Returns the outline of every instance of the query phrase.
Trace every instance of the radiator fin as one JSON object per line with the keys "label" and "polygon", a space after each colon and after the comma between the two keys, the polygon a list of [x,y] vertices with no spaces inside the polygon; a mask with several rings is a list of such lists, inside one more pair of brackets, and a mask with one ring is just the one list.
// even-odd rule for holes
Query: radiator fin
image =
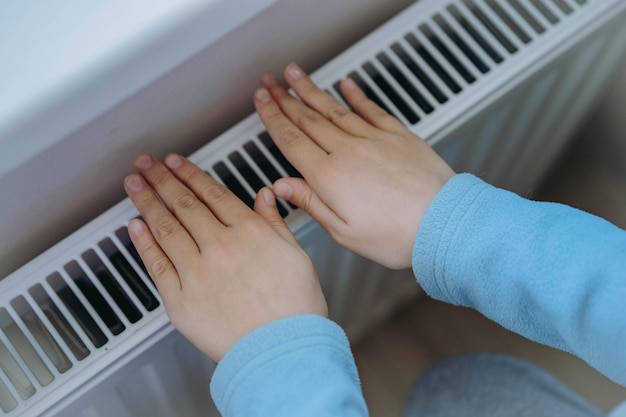
{"label": "radiator fin", "polygon": [[527,24],[538,34],[545,32],[545,29],[533,15],[534,14],[521,4],[519,0],[509,0],[509,3],[516,13],[518,13]]}
{"label": "radiator fin", "polygon": [[91,249],[83,253],[82,258],[100,283],[121,311],[123,315],[127,319],[129,323],[135,323],[143,317],[137,306],[132,300],[129,295],[94,251]]}
{"label": "radiator fin", "polygon": [[[148,311],[152,311],[158,307],[160,303],[152,282],[149,278],[147,272],[133,246],[127,231],[126,227],[118,229],[116,235],[122,241],[123,249],[115,245],[111,238],[106,238],[100,241],[98,245],[106,257],[106,260],[109,264],[109,272],[117,275],[122,278],[143,307]],[[141,272],[134,267],[132,263],[141,265]],[[123,253],[124,248],[128,253],[128,255]],[[150,281],[150,287],[146,281]]]}

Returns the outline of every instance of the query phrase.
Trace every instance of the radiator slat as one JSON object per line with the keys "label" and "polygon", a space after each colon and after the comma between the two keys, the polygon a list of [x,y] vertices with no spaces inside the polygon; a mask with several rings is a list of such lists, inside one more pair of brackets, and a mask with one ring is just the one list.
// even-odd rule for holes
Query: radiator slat
{"label": "radiator slat", "polygon": [[48,319],[53,325],[65,343],[70,349],[77,360],[82,360],[88,356],[90,352],[87,346],[88,344],[86,336],[81,332],[76,331],[80,326],[52,288],[49,287],[48,283],[44,280],[41,284],[37,284],[30,288],[29,292],[35,300]]}
{"label": "radiator slat", "polygon": [[521,3],[520,0],[508,0],[508,3],[513,10],[522,18],[522,22],[520,24],[524,25],[524,23],[538,34],[544,33],[546,29],[539,21],[535,16],[532,10],[531,10],[526,6]]}
{"label": "radiator slat", "polygon": [[55,377],[69,369],[71,367],[71,363],[66,355],[56,341],[56,338],[49,331],[46,326],[39,318],[23,296],[20,296],[11,301],[11,305],[18,316],[13,318],[30,344],[37,352],[43,362],[46,369]]}

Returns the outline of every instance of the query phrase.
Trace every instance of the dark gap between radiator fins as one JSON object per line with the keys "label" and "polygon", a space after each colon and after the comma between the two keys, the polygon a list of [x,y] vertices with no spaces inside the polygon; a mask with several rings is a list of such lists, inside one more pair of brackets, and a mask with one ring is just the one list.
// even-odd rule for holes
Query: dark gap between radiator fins
{"label": "dark gap between radiator fins", "polygon": [[74,329],[67,320],[47,293],[41,284],[37,284],[29,289],[29,293],[41,309],[77,360],[82,360],[89,355],[90,352],[76,333]]}
{"label": "dark gap between radiator fins", "polygon": [[554,2],[560,10],[567,15],[571,14],[573,11],[573,9],[563,0],[553,0],[553,4]]}
{"label": "dark gap between radiator fins", "polygon": [[523,5],[517,0],[508,0],[509,3],[518,14],[531,26],[536,33],[540,34],[546,31],[545,29]]}
{"label": "dark gap between radiator fins", "polygon": [[92,317],[63,278],[57,271],[45,278],[48,283],[65,305],[68,310],[85,334],[96,348],[101,347],[108,342],[108,339]]}
{"label": "dark gap between radiator fins", "polygon": [[11,305],[22,321],[39,344],[42,349],[59,372],[64,373],[72,367],[72,364],[62,349],[48,329],[33,310],[24,297],[20,295],[11,301]]}
{"label": "dark gap between radiator fins", "polygon": [[222,181],[227,188],[232,192],[250,208],[253,208],[254,202],[252,197],[241,183],[228,168],[224,162],[220,161],[213,165],[213,169],[217,175]]}
{"label": "dark gap between radiator fins", "polygon": [[446,95],[442,92],[432,80],[424,71],[408,54],[398,42],[391,45],[391,49],[407,68],[420,82],[440,104],[445,103],[448,99]]}
{"label": "dark gap between radiator fins", "polygon": [[463,79],[468,83],[473,83],[476,79],[470,72],[431,29],[427,24],[420,24],[419,29],[422,33],[430,42],[452,66]]}
{"label": "dark gap between radiator fins", "polygon": [[0,408],[3,412],[7,413],[11,411],[17,407],[17,402],[11,393],[8,388],[2,380],[0,380]]}
{"label": "dark gap between radiator fins", "polygon": [[529,0],[541,14],[553,25],[559,22],[559,18],[540,0]]}
{"label": "dark gap between radiator fins", "polygon": [[487,0],[487,3],[489,6],[496,14],[511,30],[522,42],[526,44],[530,42],[531,38],[511,17],[495,0]]}
{"label": "dark gap between radiator fins", "polygon": [[[116,236],[127,251],[135,262],[141,269],[144,273],[146,277],[151,278],[136,249],[130,238],[127,227],[122,227],[117,229],[115,233]],[[135,218],[143,220],[140,215]]]}
{"label": "dark gap between radiator fins", "polygon": [[[113,266],[135,295],[143,306],[149,311],[156,309],[160,304],[158,300],[152,293],[144,281],[131,265],[124,255],[120,252],[113,242],[109,238],[105,238],[98,244]],[[131,253],[130,248],[134,249],[126,227],[117,230],[116,235],[127,250]]]}
{"label": "dark gap between radiator fins", "polygon": [[366,82],[357,72],[353,71],[348,74],[348,77],[354,81],[364,93],[367,97],[388,113],[393,115],[393,113],[374,91],[370,87]]}
{"label": "dark gap between radiator fins", "polygon": [[113,335],[117,335],[124,331],[125,327],[98,289],[76,261],[73,261],[64,266],[64,268],[70,277],[76,284],[79,289],[83,294],[92,307],[104,323],[109,329]]}
{"label": "dark gap between radiator fins", "polygon": [[450,5],[447,9],[448,11],[454,18],[459,24],[489,56],[495,63],[501,63],[503,60],[503,58],[489,43],[476,29],[468,20],[458,9],[455,5]]}
{"label": "dark gap between radiator fins", "polygon": [[481,23],[498,41],[509,53],[513,54],[519,50],[515,46],[498,28],[487,16],[474,2],[473,0],[463,0],[463,2],[472,13]]}
{"label": "dark gap between radiator fins", "polygon": [[142,318],[142,314],[123,288],[117,280],[94,251],[90,249],[81,255],[83,259],[87,264],[93,273],[118,306],[130,323],[134,323],[138,321]]}
{"label": "dark gap between radiator fins", "polygon": [[[235,151],[228,155],[229,160],[237,170],[253,189],[255,193],[258,193],[260,189],[267,185],[257,174],[238,151]],[[276,201],[278,210],[282,218],[286,217],[288,213],[287,209],[278,201]]]}
{"label": "dark gap between radiator fins", "polygon": [[400,95],[389,83],[379,71],[375,67],[372,63],[366,62],[362,67],[367,74],[372,80],[402,114],[410,124],[415,124],[420,120],[417,115],[403,99]]}
{"label": "dark gap between radiator fins", "polygon": [[[272,185],[275,182],[279,179],[283,177],[274,166],[267,158],[261,149],[256,145],[254,141],[249,141],[244,144],[244,149],[245,151],[269,180]],[[296,209],[296,206],[290,203],[288,203],[292,209]]]}
{"label": "dark gap between radiator fins", "polygon": [[384,52],[380,52],[376,57],[378,60],[385,68],[388,72],[421,109],[427,114],[431,113],[434,109],[432,105],[428,101],[405,76],[394,64]]}
{"label": "dark gap between radiator fins", "polygon": [[423,59],[452,92],[456,94],[462,91],[461,87],[456,83],[448,73],[435,59],[430,53],[411,32],[405,36],[405,39],[418,55]]}
{"label": "dark gap between radiator fins", "polygon": [[[39,355],[33,346],[13,319],[5,308],[0,308],[0,327],[10,343],[15,349],[20,356],[23,362],[28,368],[37,381],[41,386],[45,386],[51,383],[55,378],[45,363]],[[7,369],[4,365],[3,369]]]}
{"label": "dark gap between radiator fins", "polygon": [[489,67],[484,62],[464,40],[457,33],[440,14],[436,14],[433,19],[444,32],[452,42],[454,42],[457,46],[479,71],[484,74],[489,71]]}
{"label": "dark gap between radiator fins", "polygon": [[284,169],[288,176],[298,178],[303,178],[301,174],[297,170],[284,156],[278,148],[271,137],[267,131],[264,131],[258,135],[262,145],[267,149],[272,156],[278,163]]}
{"label": "dark gap between radiator fins", "polygon": [[[36,389],[32,382],[27,375],[18,362],[16,358],[12,355],[4,341],[0,340],[0,367],[4,372],[8,379],[8,381],[22,399],[27,399],[31,397],[36,393]],[[5,407],[9,408],[16,399],[12,396],[0,399],[0,403]],[[4,323],[3,317],[6,312],[4,309],[0,309],[0,326],[4,332],[8,326],[8,323]],[[20,348],[12,344],[16,351]]]}

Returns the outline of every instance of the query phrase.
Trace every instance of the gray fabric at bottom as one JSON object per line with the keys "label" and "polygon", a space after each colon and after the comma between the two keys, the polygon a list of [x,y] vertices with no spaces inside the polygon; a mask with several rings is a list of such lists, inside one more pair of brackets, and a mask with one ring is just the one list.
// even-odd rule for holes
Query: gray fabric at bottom
{"label": "gray fabric at bottom", "polygon": [[436,364],[421,374],[410,392],[403,416],[408,417],[487,417],[491,416],[506,417],[603,417],[602,413],[545,371],[530,363],[510,357],[492,354],[474,354],[449,359]]}

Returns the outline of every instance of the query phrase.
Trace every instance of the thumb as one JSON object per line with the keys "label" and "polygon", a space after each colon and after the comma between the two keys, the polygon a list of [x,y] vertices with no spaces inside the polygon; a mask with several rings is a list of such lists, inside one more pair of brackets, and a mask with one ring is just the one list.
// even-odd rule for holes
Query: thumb
{"label": "thumb", "polygon": [[297,245],[298,244],[293,234],[282,218],[276,206],[276,200],[272,190],[264,186],[258,193],[255,199],[254,206],[254,211],[262,217],[266,221],[285,239],[291,243]]}
{"label": "thumb", "polygon": [[279,197],[284,199],[297,206],[303,210],[324,227],[328,231],[336,230],[345,225],[345,221],[330,207],[326,204],[304,179],[288,177],[277,180],[273,185],[273,191]]}

